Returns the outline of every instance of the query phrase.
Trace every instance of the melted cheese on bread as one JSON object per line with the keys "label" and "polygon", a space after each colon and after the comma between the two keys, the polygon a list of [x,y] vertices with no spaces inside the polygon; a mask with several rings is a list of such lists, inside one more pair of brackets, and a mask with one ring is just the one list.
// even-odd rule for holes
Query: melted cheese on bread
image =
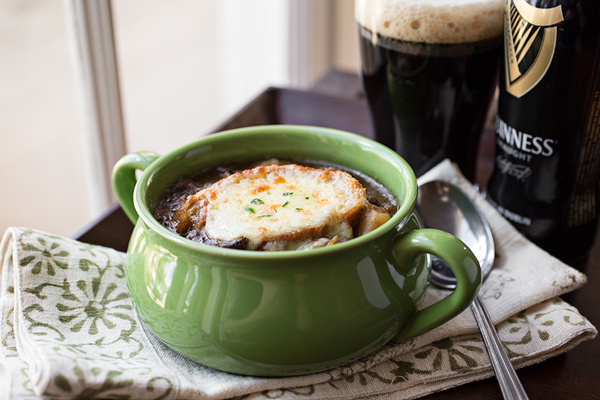
{"label": "melted cheese on bread", "polygon": [[319,238],[332,238],[349,239],[353,237],[352,226],[360,216],[367,201],[364,187],[351,175],[343,171],[330,169],[318,169],[292,164],[262,166],[236,173],[189,197],[181,209],[194,212],[194,216],[189,216],[196,228],[202,228],[211,239],[226,241],[244,237],[248,239],[247,250],[289,250],[298,248],[307,242]]}

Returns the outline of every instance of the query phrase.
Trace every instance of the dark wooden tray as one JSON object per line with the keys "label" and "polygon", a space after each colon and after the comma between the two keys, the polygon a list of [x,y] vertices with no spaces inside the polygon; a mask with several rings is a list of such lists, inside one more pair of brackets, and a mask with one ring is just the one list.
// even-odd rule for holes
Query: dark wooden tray
{"label": "dark wooden tray", "polygon": [[[275,88],[269,88],[232,117],[217,127],[212,132],[242,127],[269,124],[292,124],[321,126],[345,130],[372,138],[372,133],[366,106],[360,97],[329,96],[321,93]],[[528,394],[531,399],[600,399],[599,373],[600,347],[596,339],[584,343],[567,353],[553,358],[536,365],[520,369],[518,373]],[[127,246],[133,227],[119,206],[115,204],[106,213],[83,229],[74,238],[81,241],[126,251]],[[564,299],[579,309],[596,327],[600,326],[600,235],[588,260],[575,266],[588,275],[589,283],[578,291],[565,295]],[[465,385],[429,396],[428,399],[502,399],[496,379],[491,378]],[[478,164],[477,183],[484,185],[492,168],[494,132],[489,129],[484,132]]]}

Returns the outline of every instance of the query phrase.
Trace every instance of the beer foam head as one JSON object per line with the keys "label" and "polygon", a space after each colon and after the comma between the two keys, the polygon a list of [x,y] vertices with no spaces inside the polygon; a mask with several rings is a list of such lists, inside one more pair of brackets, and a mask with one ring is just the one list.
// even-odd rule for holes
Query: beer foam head
{"label": "beer foam head", "polygon": [[405,41],[431,43],[456,43],[475,42],[502,36],[504,0],[360,0],[356,0],[355,11],[355,16],[358,23],[372,32],[385,36]]}

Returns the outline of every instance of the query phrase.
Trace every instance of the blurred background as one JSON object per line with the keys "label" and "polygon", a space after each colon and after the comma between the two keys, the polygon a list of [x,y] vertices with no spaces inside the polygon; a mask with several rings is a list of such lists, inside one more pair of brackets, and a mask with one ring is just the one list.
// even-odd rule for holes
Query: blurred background
{"label": "blurred background", "polygon": [[[111,11],[122,115],[123,152],[150,150],[163,154],[207,133],[268,87],[309,88],[331,69],[357,73],[352,0],[120,0],[107,3]],[[71,237],[115,202],[102,184],[96,160],[99,151],[97,133],[90,133],[88,104],[81,74],[80,44],[81,34],[77,29],[76,10],[78,2],[95,0],[0,0],[0,176],[2,180],[0,203],[0,233],[10,226],[23,226]]]}

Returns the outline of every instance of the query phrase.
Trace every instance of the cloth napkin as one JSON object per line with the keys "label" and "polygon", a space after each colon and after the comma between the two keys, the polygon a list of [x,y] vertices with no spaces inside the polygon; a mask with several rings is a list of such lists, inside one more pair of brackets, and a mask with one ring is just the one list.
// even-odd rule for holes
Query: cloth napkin
{"label": "cloth napkin", "polygon": [[[494,375],[486,351],[470,310],[438,328],[409,341],[389,344],[365,358],[333,370],[305,376],[280,378],[245,377],[218,371],[186,359],[161,344],[138,320],[127,292],[124,273],[125,254],[104,247],[94,246],[31,229],[9,227],[0,246],[1,285],[0,312],[0,396],[19,399],[54,398],[239,399],[411,399]],[[516,368],[539,362],[566,351],[597,334],[595,327],[573,307],[557,297],[582,286],[587,280],[583,274],[559,261],[526,240],[495,212],[450,162],[445,161],[421,178],[421,182],[432,179],[444,179],[455,183],[467,192],[488,218],[493,230],[497,252],[495,268],[482,287],[480,294],[498,328],[500,336]],[[445,297],[448,293],[430,288],[426,301],[430,303]]]}

